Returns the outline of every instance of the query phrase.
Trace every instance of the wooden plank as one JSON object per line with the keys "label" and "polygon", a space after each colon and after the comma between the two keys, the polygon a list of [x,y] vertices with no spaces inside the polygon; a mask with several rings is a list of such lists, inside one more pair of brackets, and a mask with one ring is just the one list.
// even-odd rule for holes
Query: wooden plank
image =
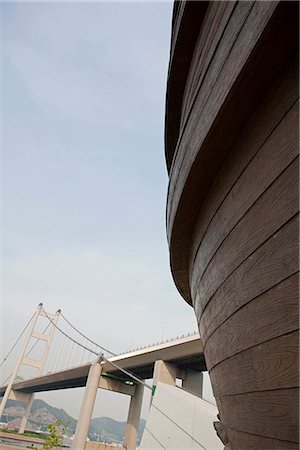
{"label": "wooden plank", "polygon": [[[191,163],[189,173],[180,172],[180,180],[172,177],[168,197],[168,205],[173,204],[172,216],[167,222],[170,250],[171,266],[177,287],[187,301],[191,303],[190,288],[188,282],[188,263],[194,226],[204,198],[214,177],[238,134],[244,126],[278,74],[294,55],[298,33],[295,27],[297,6],[285,8],[281,4],[270,19],[254,50],[249,56],[230,93],[221,104],[216,117],[204,138],[203,144],[195,141],[188,141],[185,156],[186,160],[191,159],[191,150],[196,152],[195,159]],[[178,184],[175,195],[172,191],[171,184]],[[201,119],[195,116],[194,118],[201,128]],[[266,59],[266,55],[272,55],[272,59]],[[290,26],[285,27],[288,19]],[[276,44],[274,48],[274,35]]]}
{"label": "wooden plank", "polygon": [[207,340],[204,348],[206,361],[211,361],[212,366],[237,353],[259,344],[270,339],[276,335],[278,336],[298,329],[299,325],[299,278],[297,273],[279,283],[274,287],[253,300],[240,309],[220,326],[215,331]]}
{"label": "wooden plank", "polygon": [[[216,256],[217,262],[212,262],[206,278],[201,281],[203,308],[214,291],[226,277],[226,266],[220,271],[220,262],[222,258],[221,265],[226,263],[222,255],[226,254],[227,264],[227,271],[230,267],[232,259],[236,259],[235,266],[242,261],[244,251],[245,257],[270,234],[276,231],[277,222],[279,228],[298,208],[298,191],[295,187],[298,179],[297,162],[293,167],[288,169],[288,176],[293,176],[294,184],[290,184],[285,188],[284,184],[288,183],[284,175],[271,188],[264,198],[259,198],[270,186],[274,180],[278,177],[297,156],[298,152],[298,105],[295,104],[260,150],[254,157],[228,194],[211,222],[198,249],[195,261],[191,290],[194,297],[202,276],[208,265],[219,248],[234,227],[236,227],[233,234],[224,245],[220,256]],[[221,271],[217,275],[219,279],[215,286],[212,278],[212,271],[216,276],[216,272]],[[285,189],[285,198],[277,189]],[[228,253],[228,248],[234,245],[230,252],[239,252],[239,254]],[[265,201],[266,210],[270,209],[265,215],[263,211]],[[280,209],[276,208],[276,202],[280,202]],[[249,230],[249,239],[247,239],[247,226]],[[266,214],[273,215],[272,219]],[[271,223],[267,223],[270,218]],[[243,217],[247,212],[247,216]]]}
{"label": "wooden plank", "polygon": [[194,2],[183,1],[180,5],[173,23],[173,32],[170,55],[166,101],[166,122],[168,125],[165,132],[167,168],[170,168],[179,131],[182,99],[190,64],[198,36],[201,28],[201,24],[205,17],[208,5],[208,1]]}
{"label": "wooden plank", "polygon": [[230,449],[233,450],[274,450],[274,440],[271,438],[241,432],[228,428],[226,429],[230,444]]}
{"label": "wooden plank", "polygon": [[289,389],[261,392],[253,392],[244,394],[220,397],[218,401],[220,416],[225,423],[225,426],[240,431],[252,434],[261,435],[267,437],[294,442],[298,442],[298,389],[293,388]]}
{"label": "wooden plank", "polygon": [[205,344],[207,337],[227,319],[235,313],[241,307],[282,281],[298,271],[299,264],[298,245],[298,216],[296,216],[267,241],[238,268],[221,286],[213,296],[202,314],[201,303],[198,308],[197,296],[194,307],[197,316],[200,321],[199,325],[200,333],[203,343]]}
{"label": "wooden plank", "polygon": [[221,396],[245,393],[249,392],[291,388],[298,387],[299,373],[298,367],[299,363],[299,347],[298,343],[299,337],[298,330],[291,333],[280,336],[243,351],[219,363],[213,368],[211,361],[205,359],[209,370],[215,396]]}
{"label": "wooden plank", "polygon": [[[226,237],[210,261],[202,277],[198,282],[199,296],[204,308],[208,300],[232,272],[237,269],[242,262],[280,228],[292,217],[297,213],[299,206],[299,194],[296,188],[298,181],[298,157],[287,168],[269,187],[258,199]],[[216,224],[217,230],[215,236],[217,236],[211,244],[212,249],[215,245],[215,241],[219,241],[223,227],[234,220],[229,219],[225,225],[225,220]],[[232,217],[236,217],[235,208],[227,204],[228,213],[232,212]],[[208,248],[209,243],[206,243],[206,256],[214,251]],[[200,265],[205,256],[199,253],[198,260]],[[195,278],[198,273],[195,267]]]}
{"label": "wooden plank", "polygon": [[255,376],[259,390],[273,389],[292,387],[298,387],[299,383],[299,332],[297,330],[286,335],[283,335],[252,348],[251,351]]}
{"label": "wooden plank", "polygon": [[246,433],[241,432],[227,428],[227,432],[230,442],[230,446],[231,450],[298,450],[298,444],[287,441],[277,440],[257,435]]}
{"label": "wooden plank", "polygon": [[214,180],[202,207],[201,213],[196,224],[191,252],[190,263],[190,267],[193,267],[195,257],[201,241],[212,219],[227,195],[239,177],[256,153],[278,125],[299,96],[297,78],[297,63],[290,63],[275,81],[267,96],[250,120],[242,133],[237,140]]}
{"label": "wooden plank", "polygon": [[[195,51],[191,63],[187,80],[183,99],[180,128],[182,128],[188,119],[191,107],[195,100],[197,94],[210,66],[213,58],[216,64],[222,64],[225,60],[242,25],[252,6],[249,1],[247,7],[235,2],[210,2],[210,8],[205,19],[202,29],[195,47]],[[226,40],[227,48],[223,48],[223,53],[219,51],[217,56],[215,52],[219,46],[224,47],[220,41],[225,29],[228,25],[232,30],[226,30],[232,39]],[[206,83],[214,84],[215,80],[210,77],[206,79]],[[230,17],[235,7],[236,8],[234,20]],[[219,55],[219,60],[215,61]],[[227,24],[230,19],[230,25]]]}
{"label": "wooden plank", "polygon": [[258,390],[250,352],[249,351],[245,351],[225,360],[210,371],[210,377],[215,397],[219,397],[223,394],[226,395],[237,394],[251,391],[256,391]]}
{"label": "wooden plank", "polygon": [[[191,169],[192,164],[221,107],[230,91],[240,72],[241,72],[255,45],[259,39],[276,8],[278,2],[257,2],[253,7],[243,27],[242,31],[238,36],[230,53],[225,63],[220,72],[215,68],[218,81],[214,86],[213,89],[209,88],[209,101],[205,102],[205,106],[203,110],[202,96],[204,89],[202,89],[201,96],[198,96],[186,127],[183,134],[178,140],[177,147],[170,172],[169,197],[173,199],[174,203],[168,203],[167,210],[167,223],[171,222],[171,218],[173,215],[173,208],[177,209],[177,201],[182,194],[176,191],[181,190]],[[214,78],[214,74],[210,73],[208,78]],[[176,182],[178,177],[180,171],[180,183]],[[222,36],[226,40],[230,36]],[[201,117],[201,121],[194,119]],[[188,149],[188,159],[186,155]]]}
{"label": "wooden plank", "polygon": [[299,450],[299,443],[295,443],[286,441],[276,440],[274,438],[274,450]]}

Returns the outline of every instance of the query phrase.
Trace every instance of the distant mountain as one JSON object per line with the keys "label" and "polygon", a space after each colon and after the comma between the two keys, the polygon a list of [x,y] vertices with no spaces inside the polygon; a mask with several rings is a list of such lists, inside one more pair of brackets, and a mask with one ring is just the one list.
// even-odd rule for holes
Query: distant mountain
{"label": "distant mountain", "polygon": [[[62,409],[60,409],[53,407],[44,401],[39,399],[34,400],[28,422],[28,429],[34,429],[36,430],[47,431],[47,425],[59,419],[63,424],[66,430],[67,434],[72,435],[75,431],[77,421]],[[10,426],[18,427],[24,412],[24,404],[20,401],[8,400],[4,413],[0,420],[3,422],[9,422]],[[10,422],[14,421],[13,424]]]}
{"label": "distant mountain", "polygon": [[[102,442],[106,442],[108,443],[117,441],[122,442],[123,438],[125,432],[126,422],[120,422],[110,418],[106,417],[96,418],[92,419],[91,424],[97,435]],[[138,438],[138,444],[140,440],[145,426],[145,420],[141,418],[140,422]],[[90,430],[89,436],[92,440],[93,436]]]}
{"label": "distant mountain", "polygon": [[[27,430],[43,431],[47,431],[47,425],[59,419],[66,429],[66,433],[70,436],[74,434],[75,432],[77,421],[67,413],[64,409],[60,409],[52,406],[40,399],[36,399],[33,403],[27,426]],[[97,440],[109,443],[118,442],[122,442],[125,430],[126,422],[120,422],[107,417],[105,417],[92,419],[89,430],[89,438],[92,440]],[[24,413],[24,404],[20,401],[9,400],[6,405],[3,416],[0,419],[1,422],[7,422],[13,428],[18,428]],[[140,440],[145,424],[145,420],[141,418],[139,430],[138,441]]]}

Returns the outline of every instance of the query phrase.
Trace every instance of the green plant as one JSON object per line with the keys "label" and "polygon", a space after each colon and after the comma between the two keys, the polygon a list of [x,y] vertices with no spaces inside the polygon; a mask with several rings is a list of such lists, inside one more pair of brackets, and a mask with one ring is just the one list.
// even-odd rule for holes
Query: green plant
{"label": "green plant", "polygon": [[45,442],[43,446],[43,449],[48,450],[46,449],[51,449],[54,447],[62,447],[63,437],[64,427],[62,427],[62,422],[59,420],[57,420],[53,423],[48,425],[47,427],[49,431],[49,438]]}
{"label": "green plant", "polygon": [[[49,431],[49,434],[46,441],[44,443],[42,449],[46,450],[54,448],[58,448],[62,447],[63,439],[64,427],[62,426],[62,422],[59,420],[57,420],[53,423],[48,425],[47,427]],[[34,450],[39,450],[39,448],[32,445],[25,447]]]}

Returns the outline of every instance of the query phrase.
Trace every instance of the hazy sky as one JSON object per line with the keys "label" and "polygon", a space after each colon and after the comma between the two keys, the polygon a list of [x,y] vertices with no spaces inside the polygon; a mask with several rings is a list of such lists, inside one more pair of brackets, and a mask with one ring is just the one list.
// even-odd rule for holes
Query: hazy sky
{"label": "hazy sky", "polygon": [[[165,165],[163,137],[166,81],[169,55],[172,3],[112,3],[1,3],[3,55],[1,89],[3,111],[2,166],[3,171],[2,238],[3,255],[1,321],[1,357],[5,354],[40,301],[52,312],[60,308],[69,319],[91,338],[116,352],[196,330],[194,313],[177,292],[171,277],[165,227],[165,209],[168,178]],[[96,405],[95,414],[121,418],[122,408],[116,412],[116,397],[101,392],[102,402]],[[50,393],[45,397],[51,403],[64,408],[75,416],[79,408],[66,393]]]}

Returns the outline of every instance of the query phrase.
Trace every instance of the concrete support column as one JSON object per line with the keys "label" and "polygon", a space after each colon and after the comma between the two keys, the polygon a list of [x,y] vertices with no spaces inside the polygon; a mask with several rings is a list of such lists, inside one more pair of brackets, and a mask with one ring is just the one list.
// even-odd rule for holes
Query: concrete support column
{"label": "concrete support column", "polygon": [[154,365],[153,382],[152,395],[151,402],[154,395],[158,382],[166,383],[167,384],[174,385],[176,384],[176,380],[177,368],[174,366],[161,360],[157,360]]}
{"label": "concrete support column", "polygon": [[101,373],[101,366],[99,362],[96,362],[91,365],[83,398],[82,402],[79,416],[76,428],[75,435],[72,446],[72,450],[84,450],[87,438],[95,401],[99,384]]}
{"label": "concrete support column", "polygon": [[24,433],[27,423],[31,409],[34,398],[34,394],[30,394],[26,405],[24,414],[21,420],[21,422],[18,433]]}
{"label": "concrete support column", "polygon": [[134,396],[131,397],[129,410],[126,429],[125,432],[125,440],[124,445],[127,450],[136,450],[138,432],[141,412],[142,402],[143,398],[144,386],[141,384],[137,384]]}
{"label": "concrete support column", "polygon": [[188,391],[202,398],[203,394],[203,373],[187,369],[184,377],[182,381],[182,387]]}

